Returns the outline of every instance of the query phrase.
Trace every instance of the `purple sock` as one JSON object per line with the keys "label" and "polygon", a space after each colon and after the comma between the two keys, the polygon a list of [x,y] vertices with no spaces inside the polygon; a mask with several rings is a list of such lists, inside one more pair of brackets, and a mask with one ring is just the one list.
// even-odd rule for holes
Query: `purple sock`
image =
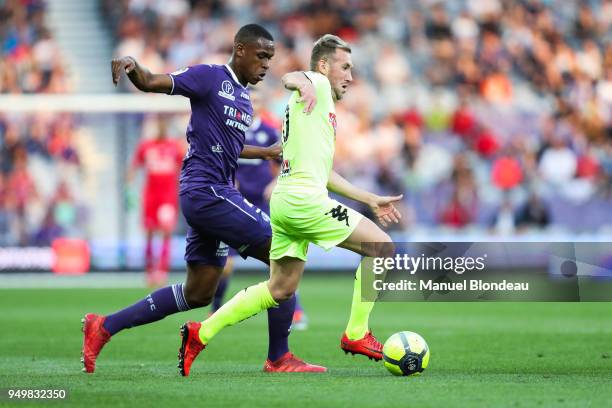
{"label": "purple sock", "polygon": [[229,285],[229,279],[224,277],[220,279],[211,305],[211,311],[214,313],[222,306],[225,293]]}
{"label": "purple sock", "polygon": [[183,291],[183,283],[165,287],[157,290],[138,302],[113,314],[107,316],[103,325],[109,332],[111,336],[124,329],[151,323],[162,319],[167,316],[181,311],[185,311],[190,309],[185,299]]}
{"label": "purple sock", "polygon": [[296,303],[296,299],[295,295],[288,300],[282,303],[277,307],[268,309],[268,322],[269,338],[268,359],[271,361],[275,361],[287,352],[289,351],[288,340],[289,335]]}

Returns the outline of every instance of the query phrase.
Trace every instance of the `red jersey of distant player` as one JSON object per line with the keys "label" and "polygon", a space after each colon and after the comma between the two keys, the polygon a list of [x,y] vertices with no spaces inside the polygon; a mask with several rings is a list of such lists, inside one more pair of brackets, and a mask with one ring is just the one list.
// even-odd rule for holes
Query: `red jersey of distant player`
{"label": "red jersey of distant player", "polygon": [[146,180],[144,188],[143,207],[143,222],[146,230],[159,230],[170,232],[175,228],[178,216],[178,181],[183,155],[183,148],[179,141],[165,137],[158,138],[142,141],[137,148],[133,163],[134,167],[144,167]]}

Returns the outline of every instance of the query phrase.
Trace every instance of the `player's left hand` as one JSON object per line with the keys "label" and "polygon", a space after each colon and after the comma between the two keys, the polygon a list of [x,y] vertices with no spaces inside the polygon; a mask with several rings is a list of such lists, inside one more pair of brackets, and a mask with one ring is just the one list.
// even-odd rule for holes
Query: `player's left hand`
{"label": "player's left hand", "polygon": [[276,144],[269,146],[265,151],[263,159],[266,160],[276,160],[281,158],[282,152],[282,147],[280,143],[276,143]]}
{"label": "player's left hand", "polygon": [[393,223],[398,223],[401,218],[401,214],[395,207],[393,203],[400,201],[403,197],[403,195],[399,195],[397,196],[376,196],[374,200],[369,205],[372,211],[375,215],[380,223],[385,227]]}

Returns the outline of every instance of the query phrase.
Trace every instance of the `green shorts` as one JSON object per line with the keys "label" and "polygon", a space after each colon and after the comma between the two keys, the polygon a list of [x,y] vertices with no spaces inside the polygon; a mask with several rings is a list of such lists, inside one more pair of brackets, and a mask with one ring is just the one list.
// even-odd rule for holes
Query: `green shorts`
{"label": "green shorts", "polygon": [[330,198],[325,194],[313,199],[313,195],[306,198],[287,193],[274,192],[270,202],[271,222],[273,235],[271,244],[270,259],[276,260],[285,257],[293,257],[306,261],[309,243],[314,243],[327,251],[341,243],[349,237],[363,217],[360,213],[335,200]]}

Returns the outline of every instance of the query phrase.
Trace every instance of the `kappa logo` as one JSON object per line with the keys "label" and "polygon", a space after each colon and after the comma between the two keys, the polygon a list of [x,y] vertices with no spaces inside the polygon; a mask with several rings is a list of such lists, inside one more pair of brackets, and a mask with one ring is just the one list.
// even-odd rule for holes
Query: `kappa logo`
{"label": "kappa logo", "polygon": [[235,99],[234,94],[233,96],[234,90],[233,86],[229,80],[224,80],[221,85],[221,89],[218,93],[218,95],[224,98],[234,101]]}
{"label": "kappa logo", "polygon": [[224,151],[222,146],[218,143],[215,145],[211,146],[211,151],[215,153],[223,153]]}
{"label": "kappa logo", "polygon": [[249,94],[245,92],[241,92],[240,95],[241,98],[248,100],[250,100],[250,98]]}
{"label": "kappa logo", "polygon": [[331,215],[332,218],[336,218],[339,222],[345,221],[347,227],[349,227],[348,211],[347,208],[343,208],[341,204],[336,207],[331,209],[331,210],[324,214],[325,215]]}

